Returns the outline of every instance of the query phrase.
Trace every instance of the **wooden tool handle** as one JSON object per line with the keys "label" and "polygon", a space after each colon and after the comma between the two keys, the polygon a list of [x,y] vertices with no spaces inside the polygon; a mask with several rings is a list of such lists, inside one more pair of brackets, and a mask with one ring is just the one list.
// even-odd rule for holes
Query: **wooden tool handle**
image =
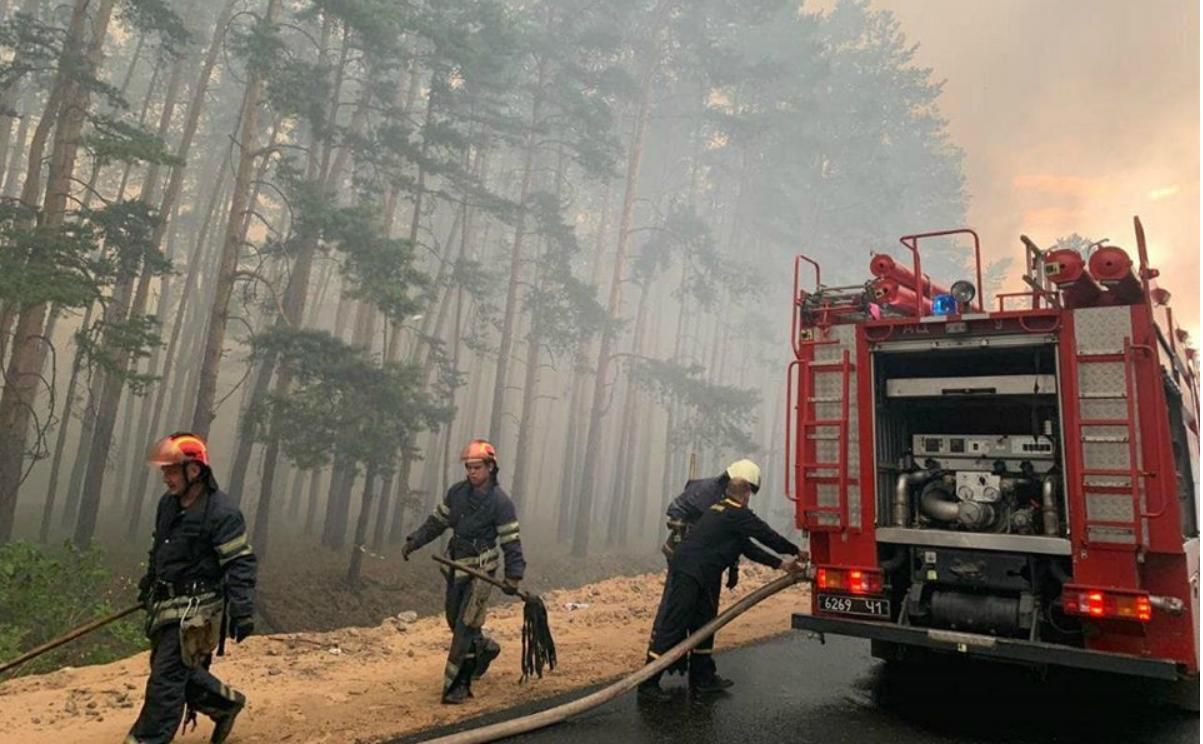
{"label": "wooden tool handle", "polygon": [[[477,569],[462,565],[436,554],[432,554],[432,559],[439,563],[449,567],[457,571],[462,571],[476,578],[486,582],[506,591],[507,589],[504,583],[489,575]],[[515,593],[525,601],[529,601],[531,596],[526,592],[519,590]]]}
{"label": "wooden tool handle", "polygon": [[12,660],[0,666],[0,675],[34,658],[61,646],[91,632],[144,608],[140,603],[77,627],[64,635],[39,646]]}

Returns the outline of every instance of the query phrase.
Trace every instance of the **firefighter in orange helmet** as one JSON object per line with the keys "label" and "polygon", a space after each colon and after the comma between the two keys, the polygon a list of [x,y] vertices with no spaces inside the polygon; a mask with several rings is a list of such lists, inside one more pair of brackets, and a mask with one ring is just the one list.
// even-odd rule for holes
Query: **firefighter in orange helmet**
{"label": "firefighter in orange helmet", "polygon": [[256,559],[249,543],[242,514],[215,482],[205,441],[192,433],[176,432],[151,446],[147,463],[161,469],[166,489],[157,509],[146,574],[140,582],[140,600],[147,609],[147,634],[151,642],[150,673],[143,707],[125,742],[170,742],[185,716],[192,720],[198,711],[216,722],[210,742],[225,742],[246,698],[224,684],[208,670],[214,651],[222,646],[227,634],[240,642],[253,631],[254,590],[257,570]]}
{"label": "firefighter in orange helmet", "polygon": [[[449,528],[453,531],[447,547],[448,559],[493,575],[498,569],[504,552],[504,583],[508,594],[516,593],[525,569],[518,522],[513,502],[498,483],[498,460],[495,448],[487,440],[477,439],[470,442],[460,454],[467,478],[451,487],[440,504],[421,526],[407,538],[402,555],[407,560],[410,553],[435,539]],[[500,651],[499,645],[482,632],[491,586],[464,573],[443,569],[446,580],[446,620],[453,634],[445,670],[442,697],[443,704],[460,704],[471,696],[471,681],[482,676]]]}

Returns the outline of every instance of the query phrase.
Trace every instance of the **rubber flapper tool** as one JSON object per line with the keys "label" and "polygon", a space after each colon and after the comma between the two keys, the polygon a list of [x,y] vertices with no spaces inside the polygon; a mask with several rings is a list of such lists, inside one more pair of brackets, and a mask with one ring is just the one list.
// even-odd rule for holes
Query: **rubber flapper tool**
{"label": "rubber flapper tool", "polygon": [[555,669],[557,662],[555,642],[550,628],[546,606],[539,595],[509,588],[495,578],[477,569],[459,564],[438,555],[431,555],[432,559],[455,571],[462,571],[477,579],[484,581],[499,588],[504,592],[518,595],[524,602],[523,615],[521,664],[522,677],[519,682],[525,682],[532,676],[543,677],[544,668],[550,671]]}

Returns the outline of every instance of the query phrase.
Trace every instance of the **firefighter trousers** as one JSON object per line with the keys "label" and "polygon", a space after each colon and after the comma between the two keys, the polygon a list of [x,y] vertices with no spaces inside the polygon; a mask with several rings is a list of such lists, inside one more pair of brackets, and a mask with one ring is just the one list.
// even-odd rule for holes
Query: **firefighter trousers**
{"label": "firefighter trousers", "polygon": [[[716,617],[721,583],[721,575],[704,584],[692,575],[670,570],[667,578],[664,592],[654,623],[652,637],[647,656],[650,663]],[[701,641],[687,657],[690,682],[708,680],[716,674],[716,668],[712,654],[714,639],[713,634]],[[683,671],[682,664],[674,665],[674,671]]]}
{"label": "firefighter trousers", "polygon": [[476,658],[490,645],[496,644],[482,633],[491,587],[485,582],[465,577],[461,572],[448,580],[445,602],[445,614],[447,623],[453,634],[445,669],[443,692],[448,692],[455,684],[469,685],[476,667]]}
{"label": "firefighter trousers", "polygon": [[179,623],[171,623],[158,629],[152,637],[151,670],[147,683],[144,704],[127,740],[155,744],[164,744],[171,741],[183,720],[185,704],[215,720],[242,706],[246,700],[243,695],[225,685],[207,669],[207,662],[193,667],[186,666],[183,659]]}

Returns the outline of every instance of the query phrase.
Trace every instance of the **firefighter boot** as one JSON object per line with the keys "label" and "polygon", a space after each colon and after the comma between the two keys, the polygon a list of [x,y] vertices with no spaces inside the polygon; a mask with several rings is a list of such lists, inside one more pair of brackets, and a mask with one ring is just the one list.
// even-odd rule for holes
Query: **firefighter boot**
{"label": "firefighter boot", "polygon": [[734,681],[723,677],[716,673],[713,673],[690,680],[690,688],[693,693],[698,694],[704,694],[720,692],[726,690],[734,685]]}
{"label": "firefighter boot", "polygon": [[233,707],[212,715],[215,721],[215,727],[210,739],[211,744],[221,744],[226,741],[232,730],[236,718],[240,713],[245,705],[246,699],[241,693],[234,692],[237,700]]}
{"label": "firefighter boot", "polygon": [[456,705],[461,704],[473,697],[468,683],[458,681],[444,693],[441,700],[442,704],[449,705]]}
{"label": "firefighter boot", "polygon": [[[450,686],[444,692],[441,700],[442,704],[449,705],[456,705],[464,703],[467,700],[474,697],[470,688],[473,670],[470,668],[461,668]],[[472,666],[470,663],[465,666]]]}
{"label": "firefighter boot", "polygon": [[672,697],[670,693],[660,687],[660,679],[663,673],[657,673],[648,679],[640,683],[637,688],[637,696],[640,701],[646,701],[656,703],[661,703],[671,701]]}
{"label": "firefighter boot", "polygon": [[496,659],[500,652],[500,647],[498,643],[492,639],[485,637],[481,642],[472,676],[473,680],[479,679],[483,677],[492,661]]}

